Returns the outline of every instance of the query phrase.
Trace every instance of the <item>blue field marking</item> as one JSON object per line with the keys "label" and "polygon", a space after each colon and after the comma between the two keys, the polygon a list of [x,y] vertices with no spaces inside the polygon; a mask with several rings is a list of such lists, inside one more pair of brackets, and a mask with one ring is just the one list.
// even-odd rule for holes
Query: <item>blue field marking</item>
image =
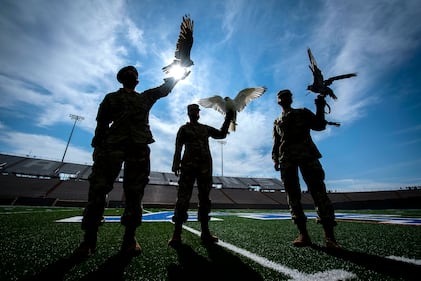
{"label": "blue field marking", "polygon": [[[161,212],[156,212],[144,213],[142,216],[142,222],[172,222],[172,218],[174,213],[173,211],[163,211]],[[121,220],[121,216],[104,216],[103,222],[107,223],[120,222]],[[58,220],[55,222],[82,222],[82,216],[76,216],[72,217]],[[186,221],[198,221],[197,217],[197,213],[192,212],[188,212],[188,220]],[[216,218],[212,217],[210,221],[220,221],[223,219],[219,218]]]}
{"label": "blue field marking", "polygon": [[[421,218],[405,218],[393,215],[372,214],[342,213],[335,213],[337,220],[367,222],[387,224],[406,225],[421,226]],[[219,221],[224,220],[220,217],[233,216],[250,219],[265,220],[291,220],[291,216],[288,212],[272,213],[245,213],[237,212],[239,213],[227,212],[214,212],[210,214],[212,221]],[[173,211],[162,211],[160,212],[152,212],[144,213],[142,220],[144,222],[172,222]],[[59,220],[57,222],[82,222],[82,216],[76,216]],[[104,222],[110,223],[113,222],[120,222],[121,216],[104,216]],[[188,212],[188,221],[192,222],[197,221],[197,212]],[[306,215],[308,219],[317,219],[317,214],[314,212],[308,212]]]}

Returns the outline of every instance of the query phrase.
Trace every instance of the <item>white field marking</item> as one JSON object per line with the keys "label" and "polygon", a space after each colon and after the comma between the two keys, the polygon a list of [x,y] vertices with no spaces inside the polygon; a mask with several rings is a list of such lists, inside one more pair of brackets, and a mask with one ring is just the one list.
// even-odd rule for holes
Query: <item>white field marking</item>
{"label": "white field marking", "polygon": [[[316,280],[321,281],[327,281],[344,280],[353,278],[357,277],[354,273],[348,272],[344,270],[338,269],[330,270],[322,272],[318,272],[313,274],[307,274],[294,269],[289,268],[283,265],[276,263],[249,251],[235,246],[231,244],[218,240],[217,245],[248,258],[257,263],[265,267],[276,271],[290,277],[289,281],[312,281]],[[183,228],[192,233],[200,236],[201,232],[187,226],[183,225]]]}
{"label": "white field marking", "polygon": [[387,256],[386,258],[399,261],[407,263],[411,263],[417,265],[421,265],[421,260],[414,259],[402,257],[394,256]]}

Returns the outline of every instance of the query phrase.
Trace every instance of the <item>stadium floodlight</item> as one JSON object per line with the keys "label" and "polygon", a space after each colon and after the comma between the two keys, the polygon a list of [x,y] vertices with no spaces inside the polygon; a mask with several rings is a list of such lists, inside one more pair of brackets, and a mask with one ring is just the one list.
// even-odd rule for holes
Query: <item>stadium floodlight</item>
{"label": "stadium floodlight", "polygon": [[223,145],[224,145],[228,142],[223,140],[218,140],[217,143],[218,141],[221,145],[221,177],[223,177]]}
{"label": "stadium floodlight", "polygon": [[80,120],[80,121],[84,120],[84,117],[72,114],[70,114],[69,117],[73,120],[75,120],[69,137],[64,153],[61,161],[63,164],[65,156],[71,139],[76,123]]}

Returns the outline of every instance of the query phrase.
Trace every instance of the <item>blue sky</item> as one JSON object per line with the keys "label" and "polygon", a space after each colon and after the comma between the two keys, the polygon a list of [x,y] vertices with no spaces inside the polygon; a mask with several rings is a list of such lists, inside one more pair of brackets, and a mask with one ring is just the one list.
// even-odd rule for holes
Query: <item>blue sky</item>
{"label": "blue sky", "polygon": [[[421,2],[417,0],[292,1],[268,0],[263,1],[215,0],[87,1],[0,0],[0,30],[2,41],[0,45],[0,152],[61,161],[74,120],[68,114],[82,115],[85,119],[77,124],[64,161],[91,164],[91,140],[95,127],[97,109],[105,94],[120,88],[114,76],[123,65],[136,65],[140,74],[139,92],[160,85],[164,77],[161,68],[172,61],[182,15],[189,14],[194,21],[194,42],[191,54],[195,64],[189,77],[178,84],[169,96],[157,102],[151,112],[150,123],[156,142],[151,145],[151,162],[153,171],[170,172],[176,132],[187,120],[186,105],[216,94],[233,97],[244,87],[265,86],[269,89],[262,97],[251,102],[238,116],[237,131],[229,135],[223,148],[223,172],[225,176],[280,177],[273,169],[271,157],[273,120],[282,112],[276,101],[276,92],[289,87],[294,96],[293,107],[306,107],[314,111],[314,95],[305,89],[312,80],[306,49],[310,47],[325,77],[357,71],[357,77],[336,82],[332,87],[338,97],[337,101],[328,101],[333,111],[326,118],[341,123],[341,128],[331,127],[324,131],[311,134],[323,155],[321,160],[326,172],[326,183],[329,190],[347,191],[385,190],[421,184],[421,91],[418,85],[421,78]],[[211,109],[201,109],[201,122],[220,128],[223,116]],[[214,176],[222,173],[221,144],[210,139],[214,163]]]}

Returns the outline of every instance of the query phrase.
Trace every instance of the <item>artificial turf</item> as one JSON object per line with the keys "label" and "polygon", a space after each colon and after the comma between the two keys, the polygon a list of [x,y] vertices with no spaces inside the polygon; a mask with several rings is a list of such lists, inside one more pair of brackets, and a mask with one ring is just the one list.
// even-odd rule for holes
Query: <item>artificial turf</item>
{"label": "artificial turf", "polygon": [[[177,249],[169,248],[166,244],[172,233],[173,225],[169,222],[144,222],[137,232],[137,237],[143,248],[142,255],[131,258],[118,255],[124,229],[119,223],[106,223],[101,226],[98,237],[98,245],[96,254],[88,259],[80,262],[69,257],[81,240],[82,234],[79,223],[57,223],[58,219],[81,215],[83,209],[75,208],[10,207],[5,206],[0,208],[0,280],[290,280],[291,276],[284,272],[279,272],[261,265],[250,259],[220,246],[205,246],[200,243],[200,238],[187,230],[183,231],[183,246]],[[421,226],[416,226],[340,221],[335,230],[338,240],[343,248],[338,251],[330,251],[324,247],[321,226],[313,220],[309,220],[308,229],[315,247],[295,248],[291,244],[297,233],[296,228],[290,220],[258,220],[236,216],[237,210],[218,215],[222,220],[210,222],[211,230],[223,241],[292,270],[308,275],[338,269],[352,273],[354,278],[348,280],[417,280],[421,273],[421,265],[394,260],[388,257],[394,256],[412,259],[416,261],[421,261]],[[410,217],[421,217],[421,210],[388,210],[386,211],[365,211],[369,213],[385,213]],[[106,209],[106,215],[121,215],[121,209]],[[187,222],[186,226],[199,230],[201,225],[197,222]]]}

